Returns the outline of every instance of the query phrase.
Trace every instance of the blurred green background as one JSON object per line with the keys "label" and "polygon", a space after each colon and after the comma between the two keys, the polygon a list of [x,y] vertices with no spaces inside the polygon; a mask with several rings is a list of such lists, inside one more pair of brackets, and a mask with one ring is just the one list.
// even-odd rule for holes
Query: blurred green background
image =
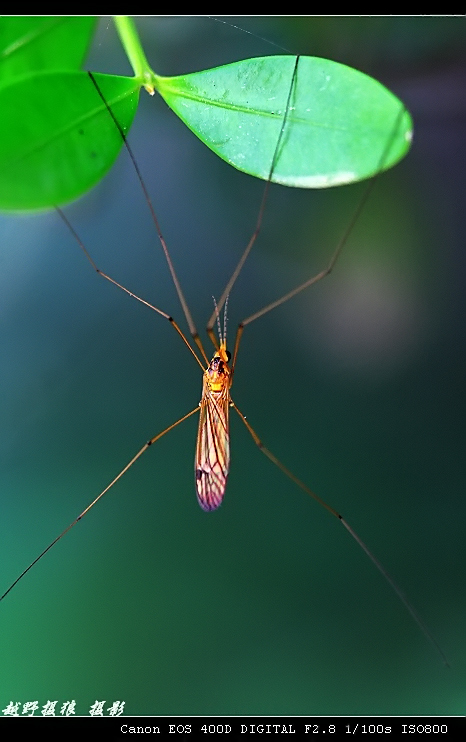
{"label": "blurred green background", "polygon": [[[452,668],[447,670],[386,583],[341,525],[290,482],[257,450],[239,419],[232,418],[232,466],[224,505],[211,515],[200,511],[194,492],[193,461],[197,421],[194,417],[160,441],[91,512],[17,586],[0,607],[0,703],[76,699],[78,713],[86,714],[94,700],[125,701],[128,714],[460,714],[465,712],[465,284],[465,22],[463,18],[240,18],[224,19],[295,52],[330,57],[376,76],[404,100],[415,120],[415,142],[407,159],[381,178],[333,274],[321,284],[246,329],[232,396],[273,453],[343,514],[404,589],[448,657]],[[169,324],[95,275],[56,214],[0,219],[1,491],[1,591],[90,502],[148,438],[196,406],[201,390],[200,372]],[[218,161],[158,100],[145,96],[131,138],[192,312],[202,329],[254,227],[264,185]],[[229,301],[229,330],[231,339],[238,321],[324,267],[363,192],[363,185],[317,192],[272,187],[263,232]],[[100,269],[182,321],[176,296],[130,163],[124,154],[110,176],[89,196],[65,210]],[[152,67],[161,74],[176,74],[279,51],[260,39],[208,18],[143,19],[138,23]],[[103,22],[89,62],[91,70],[129,72],[110,22]]]}

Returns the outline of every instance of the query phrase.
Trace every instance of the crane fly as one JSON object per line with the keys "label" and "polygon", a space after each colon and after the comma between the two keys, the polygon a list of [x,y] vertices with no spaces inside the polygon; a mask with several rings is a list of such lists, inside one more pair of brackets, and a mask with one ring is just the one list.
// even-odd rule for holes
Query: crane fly
{"label": "crane fly", "polygon": [[[338,519],[390,585],[421,630],[447,664],[444,654],[416,610],[384,567],[340,513],[322,499],[281,462],[265,445],[233,400],[230,393],[240,344],[245,327],[329,275],[333,269],[375,182],[373,178],[358,206],[353,218],[325,268],[283,296],[243,320],[238,326],[232,355],[226,346],[226,304],[231,291],[260,232],[267,196],[281,146],[286,136],[286,127],[299,67],[299,57],[296,57],[280,128],[254,231],[207,324],[207,333],[215,349],[213,357],[209,360],[193,320],[176,273],[155,212],[137,163],[125,135],[111,109],[107,104],[93,76],[89,73],[90,80],[106,107],[113,126],[117,127],[132,161],[155,226],[191,336],[191,343],[171,315],[137,295],[98,268],[64,212],[60,208],[56,209],[94,270],[107,281],[169,321],[190,351],[203,371],[203,383],[201,401],[196,407],[146,442],[124,467],[66,529],[59,534],[19,576],[2,595],[2,600],[26,574],[69,530],[75,526],[153,444],[187,419],[198,413],[199,420],[195,459],[195,478],[198,502],[205,511],[212,511],[219,507],[224,497],[230,463],[229,434],[229,415],[230,407],[237,413],[256,444],[274,465],[332,515]],[[381,155],[377,175],[381,172],[392,140]],[[220,330],[220,311],[225,308],[224,331]],[[218,326],[218,339],[213,330],[216,321]],[[393,136],[398,126],[395,121]]]}

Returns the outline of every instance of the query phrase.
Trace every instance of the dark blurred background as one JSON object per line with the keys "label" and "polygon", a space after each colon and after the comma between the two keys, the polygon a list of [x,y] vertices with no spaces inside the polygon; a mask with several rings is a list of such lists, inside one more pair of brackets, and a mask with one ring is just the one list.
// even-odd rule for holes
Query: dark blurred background
{"label": "dark blurred background", "polygon": [[[390,588],[342,526],[288,480],[256,448],[239,419],[232,418],[232,467],[224,504],[215,514],[201,512],[194,493],[193,460],[197,421],[193,417],[154,446],[88,516],[36,566],[1,606],[1,703],[75,699],[82,715],[95,700],[125,700],[127,714],[464,714],[465,673],[465,289],[465,18],[222,18],[251,34],[208,18],[163,18],[138,21],[149,61],[160,74],[180,74],[249,57],[280,53],[266,39],[296,53],[330,57],[377,77],[404,100],[414,119],[414,143],[408,158],[380,178],[332,277],[246,329],[232,395],[269,448],[294,472],[344,515],[409,596],[452,664],[448,671]],[[27,218],[2,217],[0,262],[1,435],[1,590],[95,497],[147,439],[197,405],[201,389],[200,371],[169,324],[95,275],[55,213]],[[144,94],[131,138],[191,310],[202,329],[254,227],[264,184],[227,166],[201,144],[160,101]],[[262,234],[229,301],[230,340],[238,321],[324,267],[362,195],[364,184],[313,193],[272,187]],[[130,163],[124,154],[103,184],[66,212],[101,269],[183,322],[176,296]],[[102,22],[88,65],[93,70],[130,74],[110,21]]]}

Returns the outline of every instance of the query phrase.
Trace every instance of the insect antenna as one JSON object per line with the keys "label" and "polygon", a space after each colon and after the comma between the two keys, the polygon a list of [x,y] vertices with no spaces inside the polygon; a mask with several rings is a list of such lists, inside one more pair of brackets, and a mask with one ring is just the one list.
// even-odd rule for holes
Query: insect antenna
{"label": "insect antenna", "polygon": [[223,333],[220,318],[220,312],[216,300],[213,295],[212,298],[214,303],[217,322],[217,328],[219,340],[222,345],[226,348],[227,326],[227,322],[228,320],[227,315],[228,301],[229,297],[226,298],[223,313]]}

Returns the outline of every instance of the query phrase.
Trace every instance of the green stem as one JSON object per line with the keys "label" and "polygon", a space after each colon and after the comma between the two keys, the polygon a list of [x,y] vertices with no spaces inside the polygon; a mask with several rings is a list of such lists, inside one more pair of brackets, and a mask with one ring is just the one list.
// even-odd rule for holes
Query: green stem
{"label": "green stem", "polygon": [[151,68],[146,57],[142,47],[136,27],[132,19],[127,16],[115,16],[114,21],[122,44],[124,48],[134,72],[135,76],[152,96],[154,92],[155,82],[157,77]]}

